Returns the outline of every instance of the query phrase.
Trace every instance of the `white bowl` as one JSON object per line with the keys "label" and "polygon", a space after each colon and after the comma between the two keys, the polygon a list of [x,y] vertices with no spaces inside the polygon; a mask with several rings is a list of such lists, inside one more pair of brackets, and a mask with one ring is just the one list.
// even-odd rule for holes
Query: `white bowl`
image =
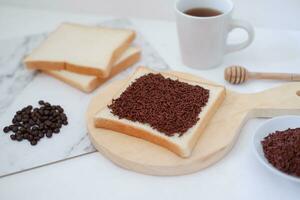
{"label": "white bowl", "polygon": [[294,176],[292,176],[280,171],[271,165],[265,157],[264,154],[262,147],[261,142],[267,135],[278,130],[280,131],[285,130],[289,128],[296,128],[300,127],[300,116],[296,116],[290,115],[288,116],[282,116],[273,118],[267,121],[259,127],[256,131],[254,135],[253,140],[254,151],[257,156],[257,157],[265,167],[274,173],[286,179],[288,179],[300,183],[300,178],[298,178]]}

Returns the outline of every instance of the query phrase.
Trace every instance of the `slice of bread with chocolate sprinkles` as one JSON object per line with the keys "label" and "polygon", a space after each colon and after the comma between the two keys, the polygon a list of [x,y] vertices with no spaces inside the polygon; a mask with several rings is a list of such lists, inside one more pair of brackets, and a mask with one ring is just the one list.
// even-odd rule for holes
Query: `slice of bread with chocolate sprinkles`
{"label": "slice of bread with chocolate sprinkles", "polygon": [[116,93],[111,101],[102,109],[98,112],[94,118],[95,126],[99,128],[103,128],[111,130],[140,138],[164,147],[177,154],[182,157],[189,157],[194,147],[209,121],[220,105],[225,97],[225,88],[222,86],[192,81],[166,73],[159,73],[143,67],[140,67],[131,77],[121,90]]}

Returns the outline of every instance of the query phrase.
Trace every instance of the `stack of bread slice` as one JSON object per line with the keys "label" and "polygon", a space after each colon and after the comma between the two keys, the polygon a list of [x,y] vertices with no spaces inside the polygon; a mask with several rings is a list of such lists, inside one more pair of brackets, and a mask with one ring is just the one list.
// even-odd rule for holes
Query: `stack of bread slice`
{"label": "stack of bread slice", "polygon": [[66,83],[85,92],[91,92],[108,79],[125,69],[131,66],[139,60],[141,55],[141,51],[138,47],[130,46],[135,37],[135,33],[133,30],[98,27],[67,23],[62,23],[55,31],[50,34],[46,40],[29,55],[23,60],[28,69],[37,69]]}

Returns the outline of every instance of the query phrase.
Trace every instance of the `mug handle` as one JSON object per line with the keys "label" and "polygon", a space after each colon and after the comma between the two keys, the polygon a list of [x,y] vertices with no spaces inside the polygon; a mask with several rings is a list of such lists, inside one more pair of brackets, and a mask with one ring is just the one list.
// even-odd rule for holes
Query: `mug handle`
{"label": "mug handle", "polygon": [[229,53],[243,49],[247,47],[253,42],[254,36],[254,30],[253,26],[249,23],[245,21],[241,20],[238,20],[232,19],[230,23],[230,27],[229,31],[230,33],[233,29],[238,28],[244,29],[247,33],[248,35],[248,39],[245,41],[239,44],[227,44],[226,47],[226,53]]}

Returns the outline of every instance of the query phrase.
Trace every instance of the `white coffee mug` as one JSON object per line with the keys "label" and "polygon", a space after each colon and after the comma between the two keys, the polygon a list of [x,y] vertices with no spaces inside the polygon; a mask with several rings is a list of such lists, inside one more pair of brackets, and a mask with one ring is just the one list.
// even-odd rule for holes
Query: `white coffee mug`
{"label": "white coffee mug", "polygon": [[[248,22],[240,20],[232,19],[233,3],[229,0],[178,0],[175,5],[176,17],[180,48],[183,62],[187,66],[199,69],[206,69],[215,67],[221,64],[224,55],[231,52],[238,51],[245,48],[251,44],[254,38],[254,29]],[[227,44],[227,39],[229,32],[235,28],[240,28],[245,30],[248,34],[247,40],[237,44]],[[217,10],[222,13],[219,15],[208,17],[201,17],[185,14],[186,11],[193,8],[208,8]]]}

